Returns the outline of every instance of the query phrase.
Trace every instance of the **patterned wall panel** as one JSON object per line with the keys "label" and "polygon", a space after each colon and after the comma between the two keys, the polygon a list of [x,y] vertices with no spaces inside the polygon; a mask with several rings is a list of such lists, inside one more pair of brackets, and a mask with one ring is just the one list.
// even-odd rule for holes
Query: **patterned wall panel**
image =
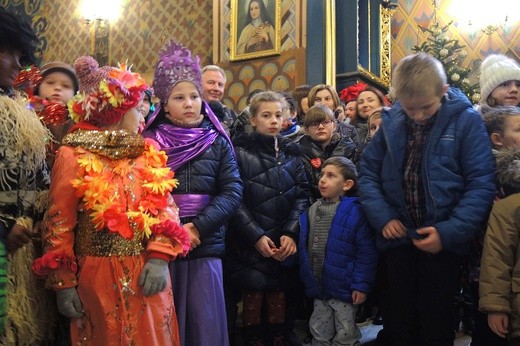
{"label": "patterned wall panel", "polygon": [[[201,64],[207,64],[211,62],[212,46],[212,18],[211,14],[212,2],[208,0],[142,0],[138,1],[124,0],[119,20],[114,24],[110,26],[110,52],[111,64],[128,59],[134,66],[134,70],[144,73],[150,80],[157,57],[158,52],[166,41],[172,38],[186,45],[201,57]],[[48,23],[47,35],[48,39],[48,48],[43,56],[45,61],[60,60],[71,63],[80,55],[91,54],[91,28],[85,25],[79,12],[81,0],[44,0],[39,15],[47,19]]]}
{"label": "patterned wall panel", "polygon": [[[398,7],[392,19],[392,65],[394,66],[406,55],[413,53],[412,49],[414,45],[418,45],[426,40],[427,36],[418,28],[418,24],[422,26],[427,26],[433,21],[434,13],[434,8],[431,0],[414,1],[410,0],[398,0]],[[472,66],[472,62],[481,60],[491,53],[506,53],[520,59],[520,23],[506,29],[498,29],[495,33],[488,35],[481,32],[470,35],[458,28],[458,23],[454,22],[450,27],[448,32],[448,36],[453,39],[458,39],[468,53],[464,61],[464,67]],[[448,10],[453,2],[458,0],[437,0],[437,19],[441,25],[447,25],[452,19],[448,14]],[[478,73],[477,69],[471,78],[476,80]]]}
{"label": "patterned wall panel", "polygon": [[84,24],[80,19],[79,8],[80,4],[80,0],[46,0],[40,15],[47,18],[49,24],[47,32],[49,42],[48,49],[44,55],[44,62],[55,61],[63,61],[69,63],[73,63],[76,58],[82,55],[87,55],[91,53],[91,28]]}
{"label": "patterned wall panel", "polygon": [[247,96],[252,91],[258,89],[262,90],[291,91],[298,85],[305,83],[301,79],[302,75],[298,76],[297,64],[305,60],[305,49],[291,49],[284,52],[281,56],[248,61],[245,63],[238,64],[234,63],[220,65],[225,69],[228,81],[224,103],[230,108],[238,112],[244,108]]}

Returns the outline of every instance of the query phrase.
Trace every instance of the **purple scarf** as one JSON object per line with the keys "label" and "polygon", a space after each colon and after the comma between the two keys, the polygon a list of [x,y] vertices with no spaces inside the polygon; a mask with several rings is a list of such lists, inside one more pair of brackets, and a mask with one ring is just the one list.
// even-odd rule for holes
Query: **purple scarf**
{"label": "purple scarf", "polygon": [[145,137],[149,137],[157,141],[161,145],[161,150],[165,151],[168,157],[167,165],[174,171],[186,163],[197,157],[208,149],[218,136],[219,134],[224,136],[233,150],[233,146],[229,137],[217,118],[206,103],[204,101],[204,112],[216,129],[208,128],[181,128],[168,123],[162,123],[158,125],[153,129],[148,128],[156,118],[160,111],[161,107],[157,107],[156,111],[150,116],[144,135]]}

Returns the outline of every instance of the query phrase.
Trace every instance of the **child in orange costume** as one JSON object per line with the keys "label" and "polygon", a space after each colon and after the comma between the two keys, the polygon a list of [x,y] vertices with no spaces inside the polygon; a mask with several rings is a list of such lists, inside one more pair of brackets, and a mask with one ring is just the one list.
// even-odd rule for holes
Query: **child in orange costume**
{"label": "child in orange costume", "polygon": [[80,83],[80,92],[69,103],[70,114],[77,123],[63,140],[63,144],[58,151],[52,173],[49,207],[45,217],[48,230],[45,235],[45,255],[34,262],[33,269],[37,275],[47,276],[47,286],[56,290],[58,307],[61,313],[71,318],[71,344],[108,345],[134,344],[141,345],[179,345],[179,336],[167,262],[178,255],[185,254],[189,248],[187,233],[179,225],[178,210],[169,196],[176,183],[172,171],[166,168],[166,155],[157,149],[153,141],[144,140],[136,131],[144,120],[139,110],[146,85],[139,75],[122,68],[99,67],[92,57],[81,57],[74,64]]}

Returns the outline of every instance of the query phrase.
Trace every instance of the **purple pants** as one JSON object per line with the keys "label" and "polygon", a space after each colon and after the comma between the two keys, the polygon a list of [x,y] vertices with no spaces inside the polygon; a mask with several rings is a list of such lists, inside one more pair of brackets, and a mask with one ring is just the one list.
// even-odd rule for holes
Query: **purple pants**
{"label": "purple pants", "polygon": [[170,266],[175,303],[179,327],[181,346],[228,346],[229,342],[227,330],[226,314],[223,289],[222,259],[214,258],[202,258],[193,260],[177,261],[173,262]]}

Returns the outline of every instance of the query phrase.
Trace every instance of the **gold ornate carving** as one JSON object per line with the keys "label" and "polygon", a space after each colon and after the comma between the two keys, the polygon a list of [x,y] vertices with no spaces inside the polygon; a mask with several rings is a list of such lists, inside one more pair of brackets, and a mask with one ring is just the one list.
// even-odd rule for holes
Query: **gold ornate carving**
{"label": "gold ornate carving", "polygon": [[358,64],[357,68],[359,73],[366,78],[374,82],[384,86],[387,87],[390,85],[387,83],[381,78],[375,74],[366,69],[359,64]]}
{"label": "gold ornate carving", "polygon": [[[369,61],[369,65],[368,69],[363,67],[362,65],[358,63],[358,71],[362,76],[379,84],[388,89],[390,85],[391,73],[391,18],[395,10],[395,6],[386,6],[380,5],[379,11],[380,23],[379,41],[380,53],[380,71],[371,71],[372,68],[370,58]],[[369,32],[368,39],[369,58],[371,56],[372,42],[370,41],[372,37],[370,30],[370,24],[368,27]],[[368,14],[368,23],[372,22],[370,18],[371,12],[369,7]],[[359,45],[359,36],[358,38],[358,47]]]}
{"label": "gold ornate carving", "polygon": [[386,8],[382,6],[380,7],[381,39],[380,45],[381,47],[381,65],[380,78],[383,84],[388,88],[390,84],[391,76],[391,18],[394,12],[395,12],[395,8]]}

